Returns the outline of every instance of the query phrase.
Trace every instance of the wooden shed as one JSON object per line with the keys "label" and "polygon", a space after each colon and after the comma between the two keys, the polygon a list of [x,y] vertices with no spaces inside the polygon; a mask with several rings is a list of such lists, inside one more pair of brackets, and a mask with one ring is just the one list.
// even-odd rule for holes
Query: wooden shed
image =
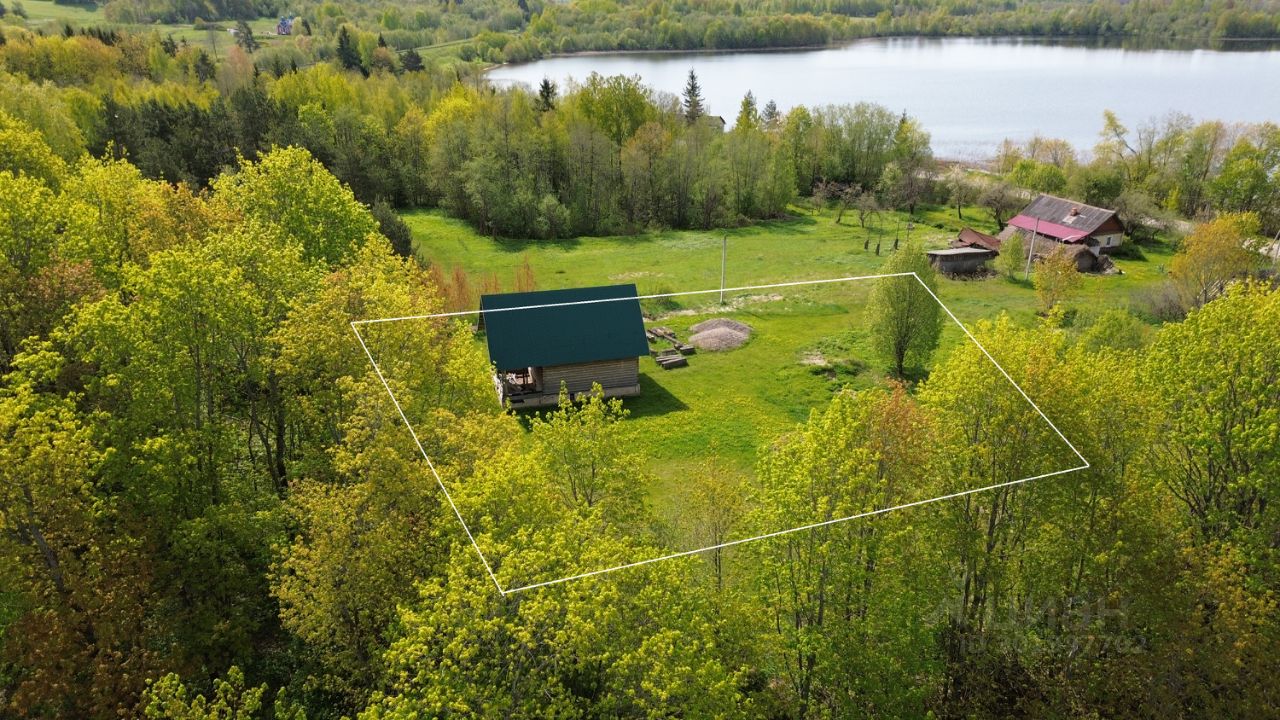
{"label": "wooden shed", "polygon": [[649,353],[635,284],[487,295],[481,296],[481,318],[500,402],[513,407],[537,407],[557,404],[562,384],[573,397],[591,390],[598,382],[607,398],[639,395],[639,357]]}
{"label": "wooden shed", "polygon": [[932,265],[941,273],[953,275],[961,275],[977,273],[986,262],[997,256],[998,252],[981,247],[966,246],[927,251],[927,254]]}

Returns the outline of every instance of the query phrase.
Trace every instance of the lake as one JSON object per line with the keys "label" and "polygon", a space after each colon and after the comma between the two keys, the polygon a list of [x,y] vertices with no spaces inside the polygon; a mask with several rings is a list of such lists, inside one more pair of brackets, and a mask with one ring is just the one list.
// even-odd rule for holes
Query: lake
{"label": "lake", "polygon": [[1196,118],[1240,122],[1280,121],[1280,50],[1205,50],[1131,49],[1012,39],[930,39],[898,38],[862,40],[841,47],[792,51],[707,53],[631,53],[576,55],[497,67],[487,74],[494,83],[524,83],[534,87],[546,76],[564,88],[570,79],[583,80],[591,73],[637,75],[657,90],[677,94],[683,89],[690,67],[697,71],[710,112],[732,123],[743,94],[751,89],[762,107],[772,98],[783,112],[793,107],[871,101],[919,118],[931,134],[938,157],[976,160],[990,157],[1002,139],[1027,140],[1035,134],[1064,139],[1086,153],[1096,142],[1106,108],[1113,110],[1128,127],[1178,111]]}

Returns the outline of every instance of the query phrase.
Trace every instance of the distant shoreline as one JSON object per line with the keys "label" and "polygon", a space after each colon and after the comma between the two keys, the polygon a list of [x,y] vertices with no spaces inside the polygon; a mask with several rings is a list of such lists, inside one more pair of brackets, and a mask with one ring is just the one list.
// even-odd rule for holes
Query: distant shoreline
{"label": "distant shoreline", "polygon": [[1259,51],[1280,51],[1280,40],[1272,38],[1236,38],[1215,40],[1207,37],[1150,38],[1133,35],[1061,36],[999,35],[936,35],[890,34],[867,36],[822,44],[783,46],[759,48],[631,49],[590,50],[549,53],[527,61],[488,64],[481,72],[486,73],[493,68],[526,65],[546,60],[577,57],[641,55],[679,55],[765,54],[771,53],[813,51],[844,48],[861,42],[891,40],[955,40],[959,39],[1028,42],[1036,44],[1088,45],[1101,43],[1100,49],[1119,46],[1114,43],[1128,42],[1141,43],[1150,40],[1152,44],[1142,50],[1166,50],[1232,52],[1213,45],[1271,45]]}

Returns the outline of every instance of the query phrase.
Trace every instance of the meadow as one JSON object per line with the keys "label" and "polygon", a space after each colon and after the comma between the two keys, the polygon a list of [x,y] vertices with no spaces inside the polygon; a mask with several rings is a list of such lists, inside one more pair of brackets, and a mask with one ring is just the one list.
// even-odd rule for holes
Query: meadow
{"label": "meadow", "polygon": [[[71,5],[53,2],[49,0],[24,0],[28,26],[34,29],[43,29],[47,32],[59,32],[64,24],[70,24],[74,27],[116,27],[136,32],[154,31],[165,37],[170,37],[179,42],[184,40],[194,45],[202,45],[212,52],[225,53],[228,48],[235,44],[235,38],[225,30],[236,26],[235,21],[221,21],[215,24],[222,30],[197,29],[190,23],[121,24],[109,21],[99,6],[91,4]],[[263,17],[247,21],[259,43],[265,47],[280,39],[274,34],[278,17]]]}
{"label": "meadow", "polygon": [[[870,350],[863,310],[874,279],[839,283],[727,293],[722,307],[718,293],[642,301],[649,326],[665,325],[687,340],[689,327],[712,316],[730,317],[755,328],[747,345],[728,352],[701,352],[689,358],[689,367],[663,371],[649,356],[641,359],[642,396],[624,402],[631,415],[627,425],[655,480],[648,493],[660,515],[679,507],[681,479],[710,465],[716,471],[749,476],[760,446],[800,422],[841,387],[864,388],[885,382],[885,364]],[[498,239],[477,235],[467,224],[435,212],[411,212],[403,217],[413,231],[417,255],[449,272],[458,267],[473,276],[493,275],[508,288],[519,265],[529,263],[539,289],[635,282],[641,295],[706,290],[719,288],[722,241],[726,248],[726,287],[735,287],[877,274],[892,250],[895,234],[906,240],[906,216],[887,212],[864,230],[849,212],[838,225],[833,212],[812,213],[795,207],[790,218],[738,228],[710,231],[654,231],[637,235],[549,241]],[[960,280],[939,278],[939,297],[966,327],[1004,313],[1022,325],[1037,322],[1037,298],[1030,283],[995,277],[979,280]],[[1173,250],[1163,244],[1142,247],[1141,259],[1116,259],[1121,275],[1085,275],[1081,291],[1070,303],[1082,325],[1100,310],[1131,305],[1136,293],[1162,282]],[[984,209],[967,208],[961,221],[953,208],[935,207],[922,210],[910,234],[927,248],[944,247],[964,224],[992,233],[996,227]],[[937,358],[965,339],[958,326],[947,320]]]}

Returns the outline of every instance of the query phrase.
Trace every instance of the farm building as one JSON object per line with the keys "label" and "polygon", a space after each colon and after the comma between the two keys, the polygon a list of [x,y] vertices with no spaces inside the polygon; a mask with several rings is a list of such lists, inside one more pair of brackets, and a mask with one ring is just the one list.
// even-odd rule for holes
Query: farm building
{"label": "farm building", "polygon": [[[1070,245],[1065,247],[1065,251],[1075,264],[1077,271],[1082,272],[1090,272],[1100,270],[1107,266],[1110,262],[1110,258],[1102,258],[1086,246]],[[1042,258],[1057,247],[1047,245],[1043,253],[1040,248],[1036,248],[1036,258]]]}
{"label": "farm building", "polygon": [[986,262],[997,256],[996,251],[980,247],[953,247],[939,250],[932,250],[927,252],[931,264],[941,273],[952,275],[964,275],[976,273],[983,267]]}
{"label": "farm building", "polygon": [[481,317],[500,402],[515,407],[536,407],[557,404],[562,383],[572,395],[587,392],[598,382],[607,398],[639,395],[639,357],[649,352],[635,284],[487,295],[481,297]]}
{"label": "farm building", "polygon": [[979,232],[969,227],[964,227],[950,244],[951,248],[976,247],[992,251],[998,253],[1002,242],[1000,238]]}
{"label": "farm building", "polygon": [[1010,221],[999,237],[1004,240],[1016,232],[1022,232],[1028,245],[1048,241],[1055,243],[1088,247],[1096,255],[1108,253],[1122,243],[1125,230],[1115,211],[1091,206],[1072,200],[1046,195],[1039,195],[1036,199]]}

